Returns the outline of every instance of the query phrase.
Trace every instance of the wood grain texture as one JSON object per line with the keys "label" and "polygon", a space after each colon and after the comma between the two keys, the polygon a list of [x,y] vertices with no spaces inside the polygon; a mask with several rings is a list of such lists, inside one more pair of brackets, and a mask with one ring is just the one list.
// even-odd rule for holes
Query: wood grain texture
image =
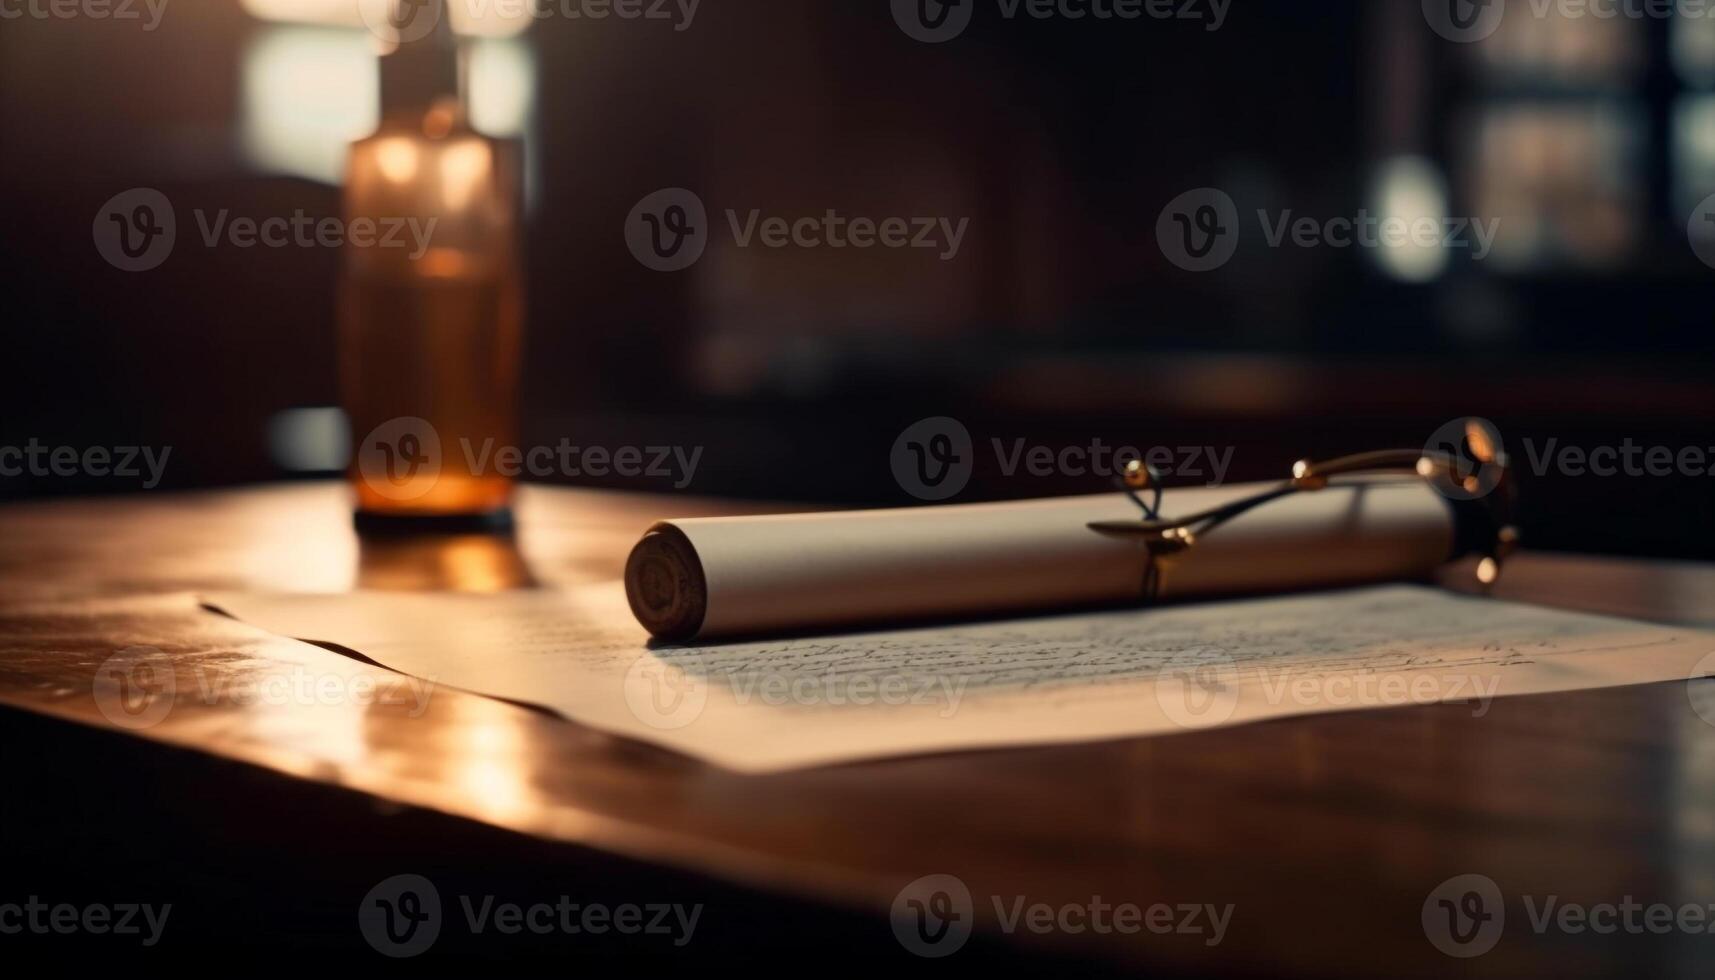
{"label": "wood grain texture", "polygon": [[[758,777],[735,775],[519,706],[441,689],[420,707],[398,675],[329,651],[281,640],[199,608],[190,593],[203,590],[488,589],[617,579],[636,537],[656,518],[739,511],[717,502],[530,488],[522,494],[515,542],[478,537],[361,543],[353,533],[342,487],[322,483],[217,493],[25,504],[0,512],[0,705],[213,756],[514,832],[549,848],[584,848],[874,916],[876,943],[893,944],[887,910],[904,884],[929,873],[957,874],[973,892],[978,934],[1035,953],[1168,973],[1292,975],[1708,975],[1715,962],[1715,935],[1535,932],[1522,899],[1585,903],[1715,903],[1715,728],[1710,685],[1679,683],[1497,701],[1479,718],[1470,706],[1444,705],[1304,718],[1173,737],[909,758]],[[1715,567],[1524,554],[1509,567],[1503,596],[1685,624],[1715,624]],[[1231,903],[1234,917],[1219,946],[1200,935],[1005,931],[993,905],[1022,899],[1030,903]],[[1430,891],[1454,874],[1490,876],[1507,896],[1505,935],[1492,952],[1473,960],[1449,960],[1427,941],[1420,913]],[[174,679],[163,718],[144,728],[114,720],[108,658],[138,647]],[[280,704],[239,695],[292,667],[315,676],[366,679],[394,698]]]}

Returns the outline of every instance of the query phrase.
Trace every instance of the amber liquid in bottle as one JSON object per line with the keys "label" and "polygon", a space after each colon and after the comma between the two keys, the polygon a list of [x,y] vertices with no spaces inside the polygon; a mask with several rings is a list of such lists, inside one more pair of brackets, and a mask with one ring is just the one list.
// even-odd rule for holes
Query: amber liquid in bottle
{"label": "amber liquid in bottle", "polygon": [[352,476],[360,515],[465,518],[504,514],[512,499],[513,479],[496,468],[501,449],[516,445],[516,413],[521,316],[515,171],[509,146],[464,128],[455,103],[448,101],[425,112],[392,114],[376,134],[353,145],[348,166],[346,216],[351,228],[368,219],[378,229],[401,227],[390,246],[379,234],[368,246],[346,245],[340,315],[341,387],[354,441]]}

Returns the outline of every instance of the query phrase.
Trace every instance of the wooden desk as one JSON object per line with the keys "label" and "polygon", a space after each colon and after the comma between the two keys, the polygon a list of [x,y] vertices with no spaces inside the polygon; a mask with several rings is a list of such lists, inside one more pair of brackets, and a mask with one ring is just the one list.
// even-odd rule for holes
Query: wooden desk
{"label": "wooden desk", "polygon": [[[445,690],[417,717],[410,705],[242,704],[217,696],[290,660],[330,673],[389,672],[273,637],[199,609],[188,593],[212,589],[499,588],[529,582],[556,586],[618,577],[626,550],[651,518],[733,510],[710,502],[540,489],[523,493],[516,546],[483,538],[365,543],[352,534],[342,487],[319,484],[188,495],[24,504],[0,510],[0,746],[9,787],[0,811],[14,888],[172,887],[179,933],[235,946],[369,953],[351,913],[376,874],[429,869],[478,889],[549,888],[609,897],[642,889],[709,902],[696,942],[671,955],[754,957],[760,947],[838,961],[929,967],[896,944],[887,913],[902,885],[928,873],[955,873],[976,897],[976,937],[948,961],[966,965],[1073,962],[1084,968],[1196,974],[1342,975],[1710,975],[1715,935],[1536,932],[1522,903],[1715,903],[1715,725],[1693,710],[1688,683],[1499,700],[1479,719],[1468,706],[1444,705],[1297,719],[1181,736],[904,759],[760,777],[739,776],[518,706]],[[1715,624],[1715,567],[1526,554],[1509,567],[1504,596],[1676,622]],[[1002,932],[992,898],[1006,904],[1232,903],[1234,916],[1219,946],[1192,935]],[[1505,934],[1489,954],[1450,960],[1428,942],[1420,915],[1430,891],[1452,875],[1478,872],[1507,895]],[[178,694],[158,725],[128,732],[106,718],[92,692],[104,659],[140,643],[174,656]]]}

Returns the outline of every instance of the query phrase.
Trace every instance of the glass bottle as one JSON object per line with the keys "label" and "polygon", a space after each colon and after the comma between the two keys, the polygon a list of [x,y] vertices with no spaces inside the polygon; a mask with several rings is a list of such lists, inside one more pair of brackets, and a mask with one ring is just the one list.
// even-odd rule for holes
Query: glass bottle
{"label": "glass bottle", "polygon": [[346,172],[339,345],[342,398],[353,436],[352,480],[360,524],[503,525],[509,522],[514,479],[496,468],[503,448],[516,446],[518,377],[522,323],[519,236],[519,158],[517,143],[487,138],[469,127],[460,97],[458,55],[442,3],[417,0],[404,6],[416,17],[436,17],[434,28],[416,39],[399,38],[381,60],[382,121],[375,133],[351,145]]}

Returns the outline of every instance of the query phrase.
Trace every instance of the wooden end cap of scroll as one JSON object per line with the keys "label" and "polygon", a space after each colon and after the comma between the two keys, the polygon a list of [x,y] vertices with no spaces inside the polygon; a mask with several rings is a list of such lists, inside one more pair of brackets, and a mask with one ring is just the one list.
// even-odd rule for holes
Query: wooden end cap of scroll
{"label": "wooden end cap of scroll", "polygon": [[681,531],[669,525],[658,525],[648,531],[632,550],[628,558],[624,577],[628,602],[638,621],[655,637],[669,641],[689,640],[701,629],[707,606],[707,592],[703,569],[694,548]]}

